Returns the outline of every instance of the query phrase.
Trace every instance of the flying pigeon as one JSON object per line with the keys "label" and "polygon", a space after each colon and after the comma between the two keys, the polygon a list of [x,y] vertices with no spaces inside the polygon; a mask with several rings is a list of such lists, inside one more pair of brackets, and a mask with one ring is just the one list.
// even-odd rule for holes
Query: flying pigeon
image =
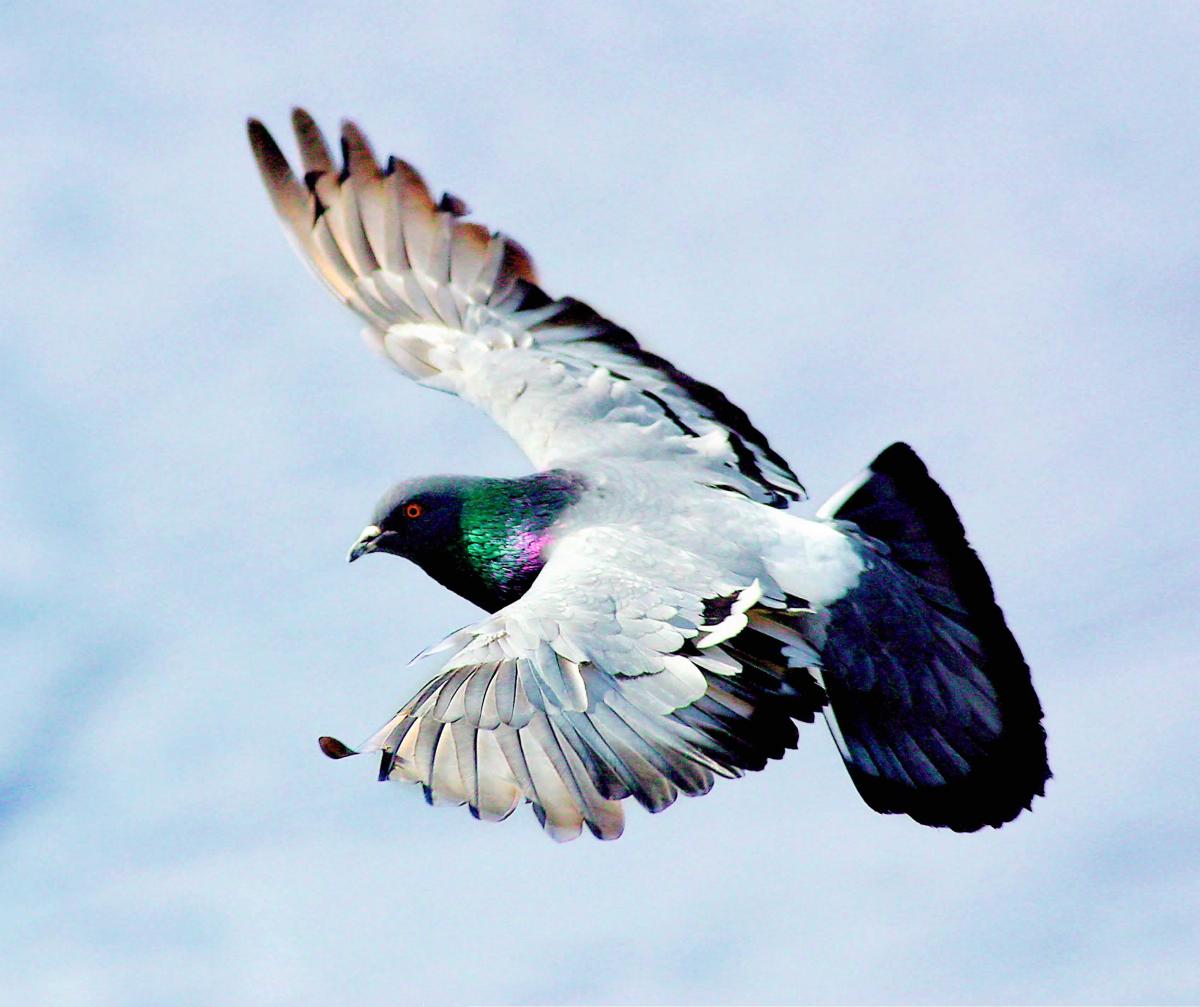
{"label": "flying pigeon", "polygon": [[[404,481],[389,491],[349,553],[350,561],[374,552],[403,556],[488,614],[418,656],[443,655],[438,672],[358,752],[380,753],[379,779],[419,782],[429,804],[467,805],[476,819],[502,820],[527,801],[551,838],[569,841],[586,827],[601,840],[620,836],[628,796],[653,813],[781,757],[798,742],[797,724],[823,716],[858,792],[872,809],[963,832],[1004,825],[1030,806],[1050,776],[1041,708],[1026,664],[951,502],[910,447],[895,443],[809,518],[787,509],[806,494],[787,462],[722,392],[682,372],[580,300],[544,293],[527,252],[510,238],[465,219],[470,211],[455,195],[435,199],[416,169],[392,157],[381,168],[359,128],[344,122],[337,165],[311,116],[299,109],[292,116],[303,172],[298,178],[262,123],[249,120],[249,141],[273,204],[297,250],[335,295],[365,320],[367,341],[418,384],[460,396],[485,412],[518,443],[538,471],[518,479],[441,476]],[[321,749],[333,759],[358,753],[326,736]]]}

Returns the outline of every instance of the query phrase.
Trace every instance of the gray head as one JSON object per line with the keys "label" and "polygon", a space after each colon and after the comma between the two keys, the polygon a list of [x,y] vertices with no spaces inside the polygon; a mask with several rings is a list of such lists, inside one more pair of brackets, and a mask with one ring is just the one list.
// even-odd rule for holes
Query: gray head
{"label": "gray head", "polygon": [[367,553],[380,552],[406,557],[423,566],[422,559],[448,550],[461,538],[460,521],[465,495],[470,484],[481,481],[471,477],[457,476],[434,476],[408,480],[395,485],[382,497],[375,509],[370,523],[363,531],[349,552],[348,561],[352,562]]}

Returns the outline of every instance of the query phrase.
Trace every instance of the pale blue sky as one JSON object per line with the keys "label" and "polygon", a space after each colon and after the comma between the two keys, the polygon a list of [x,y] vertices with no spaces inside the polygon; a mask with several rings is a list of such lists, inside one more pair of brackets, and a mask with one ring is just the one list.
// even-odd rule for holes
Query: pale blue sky
{"label": "pale blue sky", "polygon": [[[1200,783],[1197,779],[1197,373],[1200,27],[1195,5],[744,5],[740,6],[331,4],[12,4],[0,18],[0,90],[5,140],[0,318],[0,647],[1,1002],[63,1005],[289,1005],[316,1003],[1146,1002],[1200,999]],[[524,472],[525,462],[501,434],[459,402],[410,386],[361,347],[356,322],[305,273],[276,226],[246,150],[242,122],[252,113],[283,133],[291,104],[306,103],[331,130],[343,114],[532,250],[550,292],[580,296],[746,408],[821,500],[893,439],[913,442],[957,502],[1031,664],[1046,708],[1054,779],[1033,813],[1001,831],[962,837],[875,815],[859,801],[823,728],[808,729],[787,761],[653,818],[635,811],[620,843],[549,844],[526,810],[499,827],[424,806],[414,789],[374,784],[372,764],[327,762],[314,743],[325,732],[356,741],[378,727],[419,683],[402,665],[419,648],[473,617],[471,608],[398,560],[345,565],[345,552],[389,482],[430,471]]]}

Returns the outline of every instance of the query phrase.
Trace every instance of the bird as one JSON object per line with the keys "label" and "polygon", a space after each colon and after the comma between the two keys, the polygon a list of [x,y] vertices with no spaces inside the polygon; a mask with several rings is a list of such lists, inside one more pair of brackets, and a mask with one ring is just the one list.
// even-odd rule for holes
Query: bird
{"label": "bird", "polygon": [[466,806],[476,819],[499,822],[527,803],[547,835],[561,843],[588,832],[606,841],[623,834],[627,798],[653,813],[781,758],[798,744],[799,726],[823,718],[855,787],[871,810],[962,833],[1003,826],[1031,807],[1050,777],[1043,713],[1029,670],[954,506],[911,446],[895,442],[809,517],[794,508],[807,493],[785,458],[725,395],[641,346],[634,335],[578,299],[547,294],[524,247],[472,220],[466,203],[448,192],[436,199],[416,168],[394,156],[381,163],[354,122],[341,123],[339,164],[311,115],[293,110],[299,172],[260,120],[247,120],[250,146],[276,213],[296,250],[334,295],[364,320],[366,341],[415,383],[460,397],[489,415],[527,455],[536,471],[515,479],[443,474],[400,481],[384,495],[348,555],[351,562],[376,552],[404,557],[484,613],[412,661],[434,673],[380,730],[355,748],[326,735],[319,746],[331,759],[378,753],[379,779],[418,783],[430,805]]}

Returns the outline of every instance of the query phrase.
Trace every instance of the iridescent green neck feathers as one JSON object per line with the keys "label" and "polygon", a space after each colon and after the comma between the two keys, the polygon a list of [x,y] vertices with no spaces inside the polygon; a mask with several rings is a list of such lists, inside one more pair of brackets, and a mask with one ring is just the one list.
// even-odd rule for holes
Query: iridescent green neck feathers
{"label": "iridescent green neck feathers", "polygon": [[524,595],[544,565],[544,549],[553,538],[554,526],[585,489],[581,476],[558,470],[516,479],[498,479],[467,477],[434,477],[402,483],[389,492],[376,510],[374,525],[378,530],[367,550],[389,552],[409,558],[445,586],[491,612]]}

